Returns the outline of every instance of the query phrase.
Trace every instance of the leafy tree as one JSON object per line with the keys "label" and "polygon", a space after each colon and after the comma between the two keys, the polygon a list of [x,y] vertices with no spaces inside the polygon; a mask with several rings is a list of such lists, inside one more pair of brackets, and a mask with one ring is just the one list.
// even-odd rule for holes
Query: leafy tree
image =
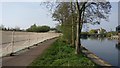
{"label": "leafy tree", "polygon": [[37,32],[37,27],[35,23],[34,25],[30,25],[32,26],[25,31],[32,32]]}
{"label": "leafy tree", "polygon": [[40,33],[41,32],[47,32],[51,29],[50,28],[49,26],[41,26],[40,28],[40,25],[38,29]]}
{"label": "leafy tree", "polygon": [[101,28],[100,34],[102,34],[106,33],[106,30]]}
{"label": "leafy tree", "polygon": [[53,16],[52,16],[55,21],[59,21],[61,28],[60,28],[63,34],[63,38],[69,43],[74,46],[75,44],[75,31],[76,27],[75,29],[76,26],[74,21],[76,20],[76,13],[74,11],[76,10],[72,8],[75,8],[71,5],[73,5],[73,3],[65,2],[61,2],[57,8],[57,10],[56,8],[53,14]]}
{"label": "leafy tree", "polygon": [[[77,2],[62,2],[58,3],[55,5],[56,7],[53,14],[53,18],[55,21],[59,21],[59,22],[61,25],[61,27],[63,35],[65,38],[66,39],[70,41],[72,40],[72,35],[74,35],[76,40],[76,54],[80,54],[80,50],[81,44],[80,38],[82,27],[84,23],[89,23],[94,25],[96,24],[100,24],[100,22],[102,19],[107,20],[108,18],[109,12],[110,14],[111,7],[110,2],[109,2],[105,0],[103,1],[105,2],[101,2],[97,0],[94,2],[87,2],[91,0],[87,0],[86,2],[78,2],[78,0],[75,1]],[[51,4],[49,5],[51,6],[52,8],[54,4],[52,4],[52,6],[51,5]],[[48,6],[49,6],[48,2],[47,5]],[[72,33],[74,32],[75,34]]]}
{"label": "leafy tree", "polygon": [[50,28],[49,26],[36,26],[36,24],[32,25],[31,27],[26,30],[26,31],[31,32],[47,32],[51,29]]}
{"label": "leafy tree", "polygon": [[110,37],[114,35],[118,35],[118,32],[114,31],[111,31],[106,33],[106,37]]}
{"label": "leafy tree", "polygon": [[89,34],[96,34],[97,32],[97,31],[93,29],[89,31]]}

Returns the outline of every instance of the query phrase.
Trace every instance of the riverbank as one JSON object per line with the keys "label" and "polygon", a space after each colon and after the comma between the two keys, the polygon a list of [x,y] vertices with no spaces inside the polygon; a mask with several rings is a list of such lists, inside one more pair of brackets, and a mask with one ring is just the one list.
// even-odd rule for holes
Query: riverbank
{"label": "riverbank", "polygon": [[83,46],[90,51],[105,61],[109,63],[113,66],[119,66],[119,61],[118,63],[119,57],[118,59],[119,55],[118,53],[120,52],[120,51],[119,47],[115,46],[119,43],[118,42],[117,40],[110,40],[106,38],[102,39],[92,39],[88,38],[90,39],[81,39],[82,46]]}
{"label": "riverbank", "polygon": [[34,60],[30,66],[89,66],[96,67],[97,65],[90,60],[85,56],[83,54],[77,55],[75,55],[75,48],[73,48],[71,47],[60,39],[58,39],[58,40],[54,42],[50,48],[46,51],[45,51],[43,55],[38,57],[38,58]]}
{"label": "riverbank", "polygon": [[100,66],[110,66],[108,67],[112,66],[112,65],[98,57],[98,56],[91,52],[87,49],[85,47],[81,46],[82,53],[91,60],[95,63]]}
{"label": "riverbank", "polygon": [[108,37],[108,39],[114,39],[119,40],[120,39],[118,35],[116,35],[114,36]]}

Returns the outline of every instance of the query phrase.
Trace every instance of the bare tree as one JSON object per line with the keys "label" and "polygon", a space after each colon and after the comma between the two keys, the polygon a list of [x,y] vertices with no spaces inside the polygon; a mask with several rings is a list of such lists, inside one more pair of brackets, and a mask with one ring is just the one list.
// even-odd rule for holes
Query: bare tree
{"label": "bare tree", "polygon": [[80,54],[80,45],[81,47],[80,36],[81,32],[83,23],[88,23],[95,24],[97,24],[95,23],[100,24],[100,20],[102,19],[106,19],[107,20],[109,12],[110,12],[111,7],[110,2],[98,2],[100,1],[94,2],[79,2],[76,0],[76,6],[77,10],[76,10],[78,15],[77,16],[77,31],[76,35],[77,33],[76,44],[76,54]]}

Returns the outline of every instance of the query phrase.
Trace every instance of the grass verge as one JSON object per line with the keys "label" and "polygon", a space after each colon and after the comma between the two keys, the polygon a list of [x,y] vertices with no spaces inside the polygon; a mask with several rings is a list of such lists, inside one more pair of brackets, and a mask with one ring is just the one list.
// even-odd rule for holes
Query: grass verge
{"label": "grass verge", "polygon": [[73,48],[71,47],[60,39],[59,39],[55,41],[50,48],[47,49],[42,55],[43,56],[40,56],[32,62],[30,66],[91,66],[95,67],[96,66],[92,61],[87,58],[82,54],[78,55],[75,55],[75,48]]}

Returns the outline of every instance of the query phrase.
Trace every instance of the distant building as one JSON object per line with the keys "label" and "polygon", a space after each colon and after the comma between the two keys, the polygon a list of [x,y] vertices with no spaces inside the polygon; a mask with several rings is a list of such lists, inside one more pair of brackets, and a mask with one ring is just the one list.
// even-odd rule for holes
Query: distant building
{"label": "distant building", "polygon": [[116,31],[119,32],[120,32],[120,25],[116,27]]}
{"label": "distant building", "polygon": [[100,34],[102,29],[100,28],[101,29],[97,29],[97,33]]}
{"label": "distant building", "polygon": [[97,33],[97,34],[106,33],[106,30],[101,28],[100,29],[96,29]]}

